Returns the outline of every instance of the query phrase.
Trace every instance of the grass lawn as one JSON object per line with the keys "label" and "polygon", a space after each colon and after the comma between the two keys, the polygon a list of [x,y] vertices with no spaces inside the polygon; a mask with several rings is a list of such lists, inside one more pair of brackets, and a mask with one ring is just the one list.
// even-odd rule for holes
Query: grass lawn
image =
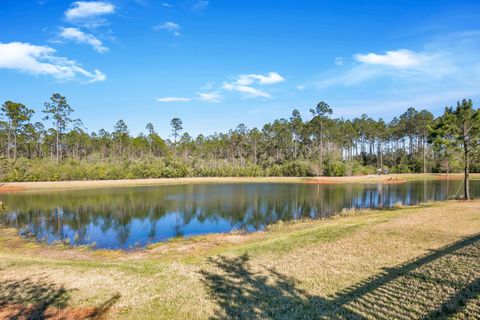
{"label": "grass lawn", "polygon": [[255,319],[370,318],[432,318],[450,317],[464,319],[480,317],[480,201],[436,203],[418,207],[350,213],[330,220],[277,224],[267,231],[244,235],[235,234],[203,236],[157,244],[145,250],[132,252],[75,249],[37,244],[17,237],[13,229],[0,229],[0,318],[34,318],[69,319],[92,318],[121,319]]}

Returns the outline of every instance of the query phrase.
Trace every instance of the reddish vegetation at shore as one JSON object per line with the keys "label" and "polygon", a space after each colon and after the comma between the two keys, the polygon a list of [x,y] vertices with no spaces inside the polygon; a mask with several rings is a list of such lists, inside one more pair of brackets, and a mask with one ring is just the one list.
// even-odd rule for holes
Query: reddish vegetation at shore
{"label": "reddish vegetation at shore", "polygon": [[11,304],[0,307],[0,319],[20,319],[18,320],[37,319],[63,320],[92,319],[90,318],[98,316],[97,308],[71,308],[59,309],[50,307],[45,310],[40,307],[36,307],[32,305],[27,306],[20,304]]}
{"label": "reddish vegetation at shore", "polygon": [[387,184],[397,184],[404,183],[407,181],[401,178],[396,177],[392,177],[384,181],[382,181],[382,183]]}
{"label": "reddish vegetation at shore", "polygon": [[0,192],[15,192],[24,191],[25,189],[25,188],[17,186],[6,186],[0,185]]}

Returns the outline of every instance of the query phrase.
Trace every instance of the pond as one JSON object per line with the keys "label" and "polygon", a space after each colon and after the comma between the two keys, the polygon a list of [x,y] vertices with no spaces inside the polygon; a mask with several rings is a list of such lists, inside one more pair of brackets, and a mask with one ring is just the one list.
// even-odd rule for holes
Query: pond
{"label": "pond", "polygon": [[[143,246],[175,237],[227,232],[236,230],[247,231],[262,230],[267,225],[281,220],[285,221],[306,218],[327,218],[345,209],[380,208],[392,207],[398,204],[413,205],[422,202],[444,200],[456,194],[461,194],[461,181],[416,181],[398,184],[332,184],[322,185],[300,184],[258,183],[170,185],[145,187],[91,189],[87,190],[13,193],[0,194],[0,198],[7,206],[7,210],[0,215],[0,222],[8,226],[18,228],[20,234],[50,243],[61,241],[74,245],[90,245],[97,248],[124,249]],[[480,181],[471,181],[472,196],[480,194]]]}

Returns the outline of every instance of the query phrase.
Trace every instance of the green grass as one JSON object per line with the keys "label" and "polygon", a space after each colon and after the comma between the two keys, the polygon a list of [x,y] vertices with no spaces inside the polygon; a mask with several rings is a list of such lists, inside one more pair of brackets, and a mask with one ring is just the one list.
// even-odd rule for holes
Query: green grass
{"label": "green grass", "polygon": [[421,207],[366,211],[328,220],[277,224],[267,231],[244,235],[214,235],[175,240],[138,252],[95,251],[37,244],[18,238],[11,229],[0,229],[0,319],[4,308],[15,304],[32,306],[20,315],[29,316],[32,309],[41,308],[46,315],[50,309],[91,308],[103,317],[114,319],[225,319],[396,318],[473,318],[480,313],[480,214],[480,202],[445,202]]}
{"label": "green grass", "polygon": [[314,245],[319,242],[330,242],[345,236],[364,225],[361,223],[344,224],[338,225],[327,226],[320,228],[311,228],[290,232],[283,232],[279,231],[275,236],[263,241],[255,242],[229,250],[222,250],[226,252],[230,251],[236,254],[240,255],[244,254],[257,255],[268,253],[282,254],[290,251],[296,248],[300,248],[309,245]]}
{"label": "green grass", "polygon": [[480,265],[478,261],[480,254],[480,236],[473,236],[450,245],[432,253],[380,273],[330,296],[312,294],[307,290],[301,288],[301,284],[293,278],[272,270],[265,270],[262,274],[249,266],[250,259],[248,255],[237,257],[221,257],[209,260],[213,269],[204,272],[205,284],[209,289],[209,294],[221,307],[213,317],[220,319],[294,319],[339,318],[354,319],[359,318],[377,319],[381,318],[404,319],[416,318],[437,319],[441,317],[473,318],[479,315],[480,307]]}

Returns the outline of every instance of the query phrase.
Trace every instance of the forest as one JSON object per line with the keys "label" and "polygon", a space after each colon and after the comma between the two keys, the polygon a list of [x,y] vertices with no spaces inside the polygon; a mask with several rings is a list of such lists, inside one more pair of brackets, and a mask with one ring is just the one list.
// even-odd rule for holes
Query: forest
{"label": "forest", "polygon": [[[427,110],[417,110],[411,107],[389,121],[372,118],[365,114],[353,119],[333,118],[333,108],[324,102],[320,102],[312,107],[308,119],[303,118],[298,110],[294,109],[288,119],[282,118],[266,124],[261,128],[247,128],[243,123],[225,133],[191,136],[183,126],[181,118],[171,119],[171,133],[169,137],[159,137],[152,122],[145,125],[145,132],[132,136],[125,120],[118,120],[111,129],[102,129],[97,132],[88,132],[81,120],[74,117],[74,110],[62,94],[54,93],[41,110],[34,110],[19,102],[6,101],[2,105],[2,119],[0,129],[1,177],[2,181],[43,181],[212,176],[339,176],[372,174],[380,172],[398,173],[479,172],[478,149],[480,130],[479,110],[474,108],[471,100],[463,100],[454,107],[446,107],[444,113],[437,117]],[[43,122],[32,122],[32,115],[37,112],[41,113]]]}

